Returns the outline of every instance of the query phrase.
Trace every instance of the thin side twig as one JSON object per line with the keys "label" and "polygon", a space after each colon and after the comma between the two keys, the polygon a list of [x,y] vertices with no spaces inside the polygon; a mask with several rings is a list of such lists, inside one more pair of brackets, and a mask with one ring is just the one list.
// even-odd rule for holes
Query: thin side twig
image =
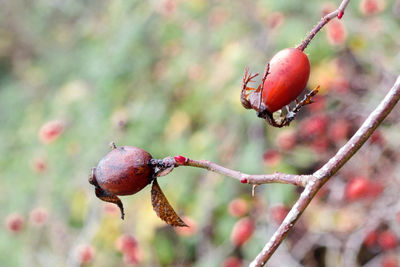
{"label": "thin side twig", "polygon": [[213,162],[206,160],[195,160],[185,157],[179,155],[174,157],[168,157],[160,160],[154,159],[152,160],[151,164],[160,168],[161,170],[166,169],[168,174],[174,168],[180,166],[187,166],[201,168],[233,178],[238,180],[242,183],[257,185],[261,184],[272,183],[291,184],[296,186],[303,187],[307,184],[308,180],[312,177],[309,175],[299,175],[287,174],[276,172],[272,174],[261,174],[253,175],[230,169],[219,165]]}
{"label": "thin side twig", "polygon": [[189,166],[202,168],[227,176],[238,179],[243,183],[255,184],[276,183],[290,184],[303,187],[305,186],[310,176],[308,175],[299,175],[285,174],[277,172],[273,174],[257,175],[251,175],[237,171],[226,168],[210,161],[202,160],[198,161],[196,160],[188,159],[184,165]]}
{"label": "thin side twig", "polygon": [[294,225],[320,188],[350,159],[361,147],[368,139],[391,111],[400,99],[400,76],[398,76],[396,82],[378,106],[368,117],[359,129],[347,143],[338,151],[334,157],[329,160],[326,164],[314,173],[299,198],[290,211],[282,223],[268,242],[250,265],[251,267],[259,266],[263,266],[283,241]]}
{"label": "thin side twig", "polygon": [[304,51],[305,49],[317,33],[331,20],[336,17],[340,18],[341,19],[347,6],[350,1],[351,0],[343,0],[337,10],[334,11],[328,14],[321,18],[319,22],[306,37],[303,41],[298,47],[297,45],[297,49]]}

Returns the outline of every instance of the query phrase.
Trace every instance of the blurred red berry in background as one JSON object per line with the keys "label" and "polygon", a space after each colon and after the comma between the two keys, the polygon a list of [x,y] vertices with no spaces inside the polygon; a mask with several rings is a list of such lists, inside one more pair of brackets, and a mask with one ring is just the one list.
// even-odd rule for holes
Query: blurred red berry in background
{"label": "blurred red berry in background", "polygon": [[42,207],[40,207],[32,210],[29,217],[30,221],[33,225],[40,226],[44,225],[47,221],[48,217],[48,213],[46,209]]}
{"label": "blurred red berry in background", "polygon": [[384,10],[384,9],[386,5],[385,0],[361,0],[359,4],[359,9],[362,14],[367,15],[371,15],[376,14]]}
{"label": "blurred red berry in background", "polygon": [[350,129],[351,125],[350,124],[347,120],[343,119],[341,119],[334,122],[333,123],[330,127],[328,135],[333,142],[338,143],[345,141],[348,137],[350,133]]}
{"label": "blurred red berry in background", "polygon": [[139,245],[137,241],[132,235],[128,234],[123,234],[117,239],[116,244],[116,248],[124,255],[123,259],[125,264],[135,264],[139,263],[142,259],[141,251]]}
{"label": "blurred red berry in background", "polygon": [[63,132],[65,128],[65,123],[61,120],[51,120],[53,121],[46,122],[40,129],[38,135],[39,139],[42,143],[47,144],[51,143],[57,139],[59,138],[59,137]]}
{"label": "blurred red berry in background", "polygon": [[116,244],[116,249],[121,252],[124,253],[127,251],[128,251],[137,247],[138,246],[138,242],[137,241],[132,235],[128,234],[123,234],[117,239]]}
{"label": "blurred red berry in background", "polygon": [[268,166],[273,166],[278,165],[281,161],[282,157],[280,152],[276,150],[272,149],[271,149],[264,152],[263,157],[264,163]]}
{"label": "blurred red berry in background", "polygon": [[240,217],[245,215],[248,211],[248,205],[246,201],[240,198],[236,198],[229,203],[228,208],[228,212],[231,216],[236,217]]}
{"label": "blurred red berry in background", "polygon": [[327,38],[330,44],[333,45],[338,45],[342,44],[346,41],[347,37],[347,31],[343,22],[339,20],[333,20],[331,21],[326,26],[326,30]]}
{"label": "blurred red berry in background", "polygon": [[365,237],[363,242],[365,246],[369,247],[369,248],[374,246],[377,243],[378,235],[377,231],[374,230],[374,231],[369,232],[366,237]]}
{"label": "blurred red berry in background", "polygon": [[10,232],[17,233],[21,231],[24,225],[24,220],[21,214],[17,213],[12,213],[7,216],[5,220],[5,225],[6,227]]}
{"label": "blurred red berry in background", "polygon": [[84,264],[86,264],[92,261],[94,261],[93,260],[95,256],[95,249],[89,244],[81,244],[77,246],[75,251],[76,253],[76,259],[79,263]]}
{"label": "blurred red berry in background", "polygon": [[330,142],[327,136],[319,136],[313,140],[311,144],[311,148],[316,152],[314,153],[323,153],[327,152],[328,148],[329,148]]}
{"label": "blurred red berry in background", "polygon": [[236,246],[240,246],[242,245],[252,237],[255,227],[255,225],[252,219],[248,217],[245,217],[238,221],[234,226],[232,230],[230,239],[231,239],[232,244]]}
{"label": "blurred red berry in background", "polygon": [[385,255],[382,260],[381,263],[381,267],[398,267],[398,259],[396,254],[392,255]]}
{"label": "blurred red berry in background", "polygon": [[283,150],[288,150],[293,149],[296,144],[296,132],[291,130],[283,130],[278,134],[276,142],[278,147]]}
{"label": "blurred red berry in background", "polygon": [[32,162],[32,170],[36,173],[42,173],[46,171],[47,167],[47,161],[43,158],[35,158]]}
{"label": "blurred red berry in background", "polygon": [[327,129],[329,118],[325,115],[316,115],[303,120],[299,128],[300,132],[301,135],[306,137],[315,136],[319,136],[325,134],[325,133]]}
{"label": "blurred red berry in background", "polygon": [[386,142],[386,141],[382,133],[379,129],[378,129],[374,131],[374,132],[369,139],[369,140],[371,144],[375,144],[381,146],[383,146]]}
{"label": "blurred red berry in background", "polygon": [[391,230],[387,230],[379,234],[378,239],[378,243],[383,250],[389,250],[393,249],[397,247],[397,239],[394,232],[390,231]]}
{"label": "blurred red berry in background", "polygon": [[345,194],[347,199],[352,201],[357,200],[361,198],[366,197],[369,189],[369,180],[364,177],[355,177],[348,183],[345,190]]}
{"label": "blurred red berry in background", "polygon": [[281,224],[287,215],[289,211],[289,209],[285,206],[281,204],[277,204],[271,207],[269,212],[271,220],[275,223],[277,224]]}

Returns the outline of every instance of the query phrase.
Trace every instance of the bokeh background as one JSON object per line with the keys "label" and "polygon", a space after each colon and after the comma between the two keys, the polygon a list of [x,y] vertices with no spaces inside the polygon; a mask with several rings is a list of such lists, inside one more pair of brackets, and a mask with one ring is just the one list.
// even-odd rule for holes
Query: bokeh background
{"label": "bokeh background", "polygon": [[[321,91],[314,104],[302,110],[290,127],[276,130],[256,117],[255,112],[243,109],[239,100],[242,73],[245,65],[255,72],[262,72],[268,59],[281,49],[298,45],[323,14],[334,9],[340,1],[304,1],[154,0],[150,1],[128,0],[104,1],[16,0],[0,2],[0,239],[0,266],[245,266],[256,256],[299,195],[300,190],[290,185],[263,185],[256,188],[255,197],[251,197],[251,186],[201,169],[180,167],[158,181],[172,205],[192,227],[179,231],[164,224],[152,210],[149,187],[134,195],[122,198],[126,209],[126,219],[122,221],[116,208],[98,200],[87,180],[91,169],[110,149],[108,143],[137,146],[149,151],[156,159],[179,154],[196,159],[208,159],[231,168],[250,173],[269,173],[275,171],[291,173],[310,173],[335,154],[384,96],[400,71],[400,1],[374,0],[351,1],[341,21],[336,20],[318,34],[306,50],[312,65],[309,89],[321,84]],[[372,138],[322,190],[284,243],[270,261],[270,266],[398,266],[400,220],[398,198],[400,187],[399,165],[400,151],[399,111],[398,106]]]}

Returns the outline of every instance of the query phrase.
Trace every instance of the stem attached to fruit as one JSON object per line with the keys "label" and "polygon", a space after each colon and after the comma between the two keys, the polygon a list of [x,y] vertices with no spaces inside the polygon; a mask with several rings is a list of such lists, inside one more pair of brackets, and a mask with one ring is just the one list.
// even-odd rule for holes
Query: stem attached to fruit
{"label": "stem attached to fruit", "polygon": [[336,17],[340,18],[341,19],[344,13],[344,11],[350,1],[351,0],[343,0],[338,9],[322,17],[318,24],[317,24],[307,36],[299,46],[297,46],[297,49],[299,49],[303,52],[310,42],[319,31],[331,20]]}

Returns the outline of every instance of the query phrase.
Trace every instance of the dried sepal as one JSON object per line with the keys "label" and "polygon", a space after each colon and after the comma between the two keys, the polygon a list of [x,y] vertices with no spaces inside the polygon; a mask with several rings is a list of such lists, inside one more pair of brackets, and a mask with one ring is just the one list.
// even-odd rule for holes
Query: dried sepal
{"label": "dried sepal", "polygon": [[106,191],[99,187],[96,187],[95,189],[95,193],[98,198],[106,202],[109,202],[115,204],[119,207],[121,214],[121,219],[124,219],[124,210],[123,205],[121,201],[118,196],[115,195]]}
{"label": "dried sepal", "polygon": [[160,218],[168,224],[172,226],[187,227],[189,226],[185,224],[185,223],[176,213],[169,203],[158,184],[157,179],[154,179],[152,186],[151,193],[151,200],[153,208],[159,218]]}

